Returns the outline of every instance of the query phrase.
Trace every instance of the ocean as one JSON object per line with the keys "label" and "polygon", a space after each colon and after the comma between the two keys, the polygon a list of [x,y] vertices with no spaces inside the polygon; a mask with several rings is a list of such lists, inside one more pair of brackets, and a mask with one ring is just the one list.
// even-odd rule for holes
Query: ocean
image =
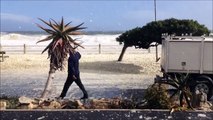
{"label": "ocean", "polygon": [[[43,42],[36,44],[36,42],[48,36],[46,33],[38,31],[35,32],[35,31],[15,31],[13,32],[1,32],[0,39],[1,40],[0,43],[1,46],[10,45],[24,45],[22,44],[31,45],[46,45],[51,41]],[[121,34],[122,34],[122,31],[109,31],[105,32],[99,31],[87,31],[82,35],[76,35],[71,37],[78,40],[76,41],[83,44],[81,45],[100,45],[98,44],[105,45],[119,45],[119,44],[116,40],[117,37]]]}
{"label": "ocean", "polygon": [[[49,44],[51,40],[43,42],[38,43],[36,42],[42,39],[43,39],[49,35],[43,32],[26,31],[28,32],[23,31],[20,31],[16,32],[1,32],[0,39],[0,50],[5,51],[10,54],[14,54],[19,53],[23,54],[28,53],[41,53],[45,47]],[[86,49],[79,48],[78,51],[85,54],[98,54],[102,53],[113,54],[118,54],[122,51],[123,45],[120,45],[116,40],[116,38],[120,36],[123,32],[121,31],[110,31],[106,32],[98,31],[91,31],[87,32],[83,32],[85,33],[81,35],[70,36],[74,39],[78,39],[76,41],[82,45]],[[132,54],[139,53],[147,53],[147,50],[143,50],[135,49],[135,47],[129,47],[128,49],[128,53],[134,53]]]}

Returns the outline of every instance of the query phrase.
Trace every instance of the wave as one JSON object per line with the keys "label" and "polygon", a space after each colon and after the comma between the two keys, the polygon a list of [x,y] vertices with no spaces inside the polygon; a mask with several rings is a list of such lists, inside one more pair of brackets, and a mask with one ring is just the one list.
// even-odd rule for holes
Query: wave
{"label": "wave", "polygon": [[[36,42],[42,39],[43,39],[49,35],[41,34],[29,34],[11,33],[1,33],[0,40],[1,38],[1,45],[21,45],[25,44],[30,45],[46,45],[51,41],[43,42],[36,44]],[[76,41],[80,43],[82,43],[82,45],[96,45],[100,44],[107,45],[120,45],[118,44],[120,43],[116,42],[116,38],[121,34],[102,34],[98,33],[100,34],[83,35],[71,36],[74,38],[72,39],[77,39]]]}

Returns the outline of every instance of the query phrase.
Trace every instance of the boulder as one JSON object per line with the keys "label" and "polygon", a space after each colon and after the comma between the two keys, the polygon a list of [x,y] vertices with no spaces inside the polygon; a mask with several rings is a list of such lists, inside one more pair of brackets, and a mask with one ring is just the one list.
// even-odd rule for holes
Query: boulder
{"label": "boulder", "polygon": [[35,100],[24,96],[22,96],[18,99],[20,104],[29,104],[33,102]]}
{"label": "boulder", "polygon": [[19,104],[18,109],[36,109],[37,107],[38,106],[31,103],[21,103],[23,104]]}
{"label": "boulder", "polygon": [[43,101],[43,102],[39,104],[39,108],[46,109],[60,109],[62,107],[60,102],[53,100],[55,101],[50,101],[47,100]]}
{"label": "boulder", "polygon": [[39,104],[37,100],[23,96],[22,95],[19,99],[18,98],[19,102],[18,108],[21,109],[36,109],[37,108]]}
{"label": "boulder", "polygon": [[76,102],[71,100],[67,101],[62,102],[62,106],[61,104],[62,108],[63,109],[77,109],[76,104]]}
{"label": "boulder", "polygon": [[94,109],[109,109],[110,103],[111,101],[108,99],[100,98],[102,99],[92,99],[90,105],[91,103],[91,108]]}
{"label": "boulder", "polygon": [[203,91],[205,90],[200,89],[202,90],[196,90],[194,94],[193,92],[192,103],[192,105],[195,109],[200,110],[211,111],[212,104],[208,101],[207,100],[207,94]]}
{"label": "boulder", "polygon": [[0,101],[0,110],[5,110],[6,109],[7,105],[6,101]]}
{"label": "boulder", "polygon": [[85,108],[83,104],[80,100],[76,100],[75,103],[76,101],[76,105],[78,109],[85,109]]}
{"label": "boulder", "polygon": [[208,101],[204,103],[201,103],[199,107],[196,109],[201,110],[208,111],[212,111],[212,109],[211,109],[213,105],[211,105],[213,104]]}

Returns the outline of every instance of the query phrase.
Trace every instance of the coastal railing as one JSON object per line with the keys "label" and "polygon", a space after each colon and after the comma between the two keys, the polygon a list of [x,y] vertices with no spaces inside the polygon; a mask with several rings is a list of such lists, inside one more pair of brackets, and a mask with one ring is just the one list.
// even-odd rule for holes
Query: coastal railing
{"label": "coastal railing", "polygon": [[[25,44],[21,45],[4,45],[0,46],[0,51],[6,51],[7,54],[40,54],[46,46],[44,45],[28,45]],[[79,51],[84,54],[115,54],[120,53],[123,47],[123,45],[104,45],[98,44],[100,45],[84,45],[85,49],[79,48],[78,47],[78,51]],[[155,51],[154,48],[146,49],[136,49],[133,47],[128,47],[126,51],[126,53],[138,54],[145,53],[150,53]]]}

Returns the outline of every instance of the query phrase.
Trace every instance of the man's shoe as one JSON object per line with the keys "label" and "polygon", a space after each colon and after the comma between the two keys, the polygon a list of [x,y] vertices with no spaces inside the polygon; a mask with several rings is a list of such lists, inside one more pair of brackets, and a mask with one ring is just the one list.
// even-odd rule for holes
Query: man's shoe
{"label": "man's shoe", "polygon": [[84,95],[82,98],[79,99],[88,99],[88,95]]}

